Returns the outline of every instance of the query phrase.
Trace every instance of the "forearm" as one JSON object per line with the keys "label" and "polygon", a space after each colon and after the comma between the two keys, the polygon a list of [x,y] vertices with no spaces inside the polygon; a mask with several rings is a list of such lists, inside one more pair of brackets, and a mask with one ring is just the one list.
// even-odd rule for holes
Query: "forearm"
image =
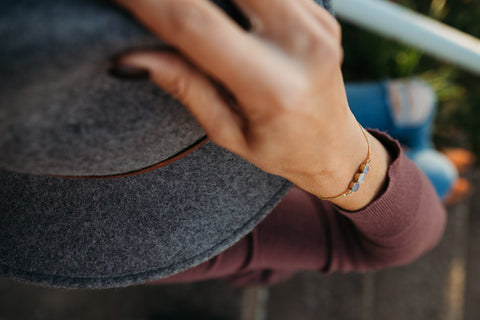
{"label": "forearm", "polygon": [[287,197],[255,231],[256,243],[255,256],[250,258],[252,269],[269,268],[287,270],[312,269],[328,272],[339,271],[364,271],[405,264],[417,258],[430,249],[440,240],[446,221],[446,212],[429,181],[421,172],[403,153],[398,144],[384,135],[374,134],[390,154],[392,162],[388,169],[383,188],[379,190],[376,199],[359,211],[347,211],[327,201],[323,201],[298,189],[292,191]]}
{"label": "forearm", "polygon": [[382,135],[375,134],[388,150],[392,160],[384,185],[373,202],[362,209],[354,212],[344,210],[328,201],[324,201],[298,188],[294,188],[266,219],[256,227],[254,231],[231,248],[214,258],[192,269],[175,276],[160,281],[161,283],[180,282],[232,276],[241,284],[255,283],[270,283],[275,280],[277,274],[283,274],[300,270],[320,270],[326,272],[343,271],[341,272],[374,270],[389,266],[405,264],[417,258],[435,245],[442,235],[446,219],[445,211],[426,177],[404,156],[396,143]]}

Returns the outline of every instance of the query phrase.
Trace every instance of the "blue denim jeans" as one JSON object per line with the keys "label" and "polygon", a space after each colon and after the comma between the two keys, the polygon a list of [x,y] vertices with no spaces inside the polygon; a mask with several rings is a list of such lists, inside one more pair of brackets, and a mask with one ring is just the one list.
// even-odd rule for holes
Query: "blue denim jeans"
{"label": "blue denim jeans", "polygon": [[434,186],[439,197],[443,198],[447,195],[458,176],[458,172],[451,162],[443,155],[435,150],[431,142],[431,129],[434,117],[434,111],[427,117],[423,123],[412,126],[397,126],[393,120],[388,91],[386,87],[386,82],[371,82],[373,83],[349,84],[346,85],[347,97],[352,111],[360,123],[367,128],[377,129],[388,133],[394,138],[400,141],[407,155],[426,175]]}

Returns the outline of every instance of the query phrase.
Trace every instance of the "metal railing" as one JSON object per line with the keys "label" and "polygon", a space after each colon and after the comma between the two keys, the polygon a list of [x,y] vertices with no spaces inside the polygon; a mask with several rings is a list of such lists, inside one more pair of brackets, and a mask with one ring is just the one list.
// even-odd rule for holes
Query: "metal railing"
{"label": "metal railing", "polygon": [[411,46],[440,59],[457,65],[476,74],[480,74],[480,40],[474,37],[433,19],[422,15],[394,3],[383,0],[333,0],[336,16],[341,19]]}

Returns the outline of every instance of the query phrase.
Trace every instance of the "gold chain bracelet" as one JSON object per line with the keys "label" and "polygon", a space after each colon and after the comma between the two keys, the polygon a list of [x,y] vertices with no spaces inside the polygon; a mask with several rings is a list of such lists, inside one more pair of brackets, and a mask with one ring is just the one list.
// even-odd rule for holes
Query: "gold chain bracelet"
{"label": "gold chain bracelet", "polygon": [[346,191],[343,192],[335,196],[327,197],[319,197],[319,199],[324,200],[330,200],[350,195],[353,193],[358,191],[361,183],[363,183],[368,172],[369,172],[371,159],[370,158],[370,143],[368,137],[364,128],[357,122],[361,129],[367,143],[368,149],[367,156],[366,158],[359,167],[356,172]]}

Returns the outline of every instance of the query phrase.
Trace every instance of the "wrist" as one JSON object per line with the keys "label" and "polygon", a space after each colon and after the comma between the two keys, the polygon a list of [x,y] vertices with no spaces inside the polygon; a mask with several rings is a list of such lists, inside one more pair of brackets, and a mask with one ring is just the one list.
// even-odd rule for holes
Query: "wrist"
{"label": "wrist", "polygon": [[370,143],[370,135],[361,126],[351,114],[349,121],[342,127],[337,126],[333,131],[334,135],[330,138],[328,151],[321,160],[321,172],[310,175],[310,189],[308,191],[314,194],[321,199],[331,200],[347,192],[351,184],[362,165],[365,164],[370,157],[371,150]]}
{"label": "wrist", "polygon": [[[388,169],[391,162],[390,155],[383,145],[376,138],[369,134],[368,135],[371,146],[371,153],[370,157],[371,159],[369,172],[365,180],[361,185],[360,189],[348,196],[328,200],[345,210],[354,211],[361,209],[369,204],[376,199],[382,190],[383,190],[387,180]],[[316,195],[320,197],[322,195]]]}
{"label": "wrist", "polygon": [[[341,136],[337,136],[335,142],[336,146],[332,150],[329,158],[326,162],[321,173],[313,176],[311,181],[303,186],[298,185],[321,199],[333,197],[327,200],[347,210],[353,211],[361,209],[377,198],[385,183],[390,163],[390,155],[381,142],[365,130],[361,128],[354,118],[354,125],[350,125],[348,130],[344,129],[337,132],[345,133]],[[351,184],[362,165],[368,160],[370,160],[369,167],[369,171],[359,189],[346,196],[337,196],[342,195],[349,190]]]}
{"label": "wrist", "polygon": [[371,149],[370,142],[365,129],[358,122],[358,126],[361,131],[366,143],[367,147],[367,154],[365,158],[362,162],[358,167],[353,176],[346,189],[340,193],[335,195],[327,196],[318,196],[322,200],[335,200],[347,196],[351,195],[356,192],[360,189],[360,185],[365,181],[366,176],[369,172],[371,160]]}

